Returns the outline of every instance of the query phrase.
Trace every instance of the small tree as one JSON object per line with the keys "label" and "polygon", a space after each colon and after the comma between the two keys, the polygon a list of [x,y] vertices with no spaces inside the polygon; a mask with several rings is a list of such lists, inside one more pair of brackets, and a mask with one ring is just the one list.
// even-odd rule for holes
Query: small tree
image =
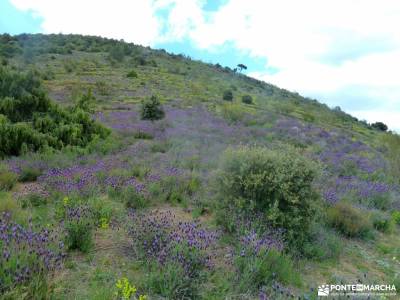
{"label": "small tree", "polygon": [[152,98],[146,100],[142,102],[141,114],[141,118],[144,120],[152,120],[150,121],[158,120],[164,118],[165,114],[164,112],[161,104],[157,97],[154,95],[150,97]]}
{"label": "small tree", "polygon": [[237,67],[241,73],[242,70],[247,70],[247,66],[243,64],[238,64]]}
{"label": "small tree", "polygon": [[246,95],[242,96],[242,102],[246,104],[252,104],[253,100],[251,96],[249,95]]}
{"label": "small tree", "polygon": [[382,122],[376,122],[372,124],[371,123],[371,127],[378,130],[382,131],[386,131],[388,130],[388,126]]}
{"label": "small tree", "polygon": [[233,94],[231,90],[226,90],[225,92],[224,90],[223,96],[223,100],[230,101],[234,100],[233,99]]}

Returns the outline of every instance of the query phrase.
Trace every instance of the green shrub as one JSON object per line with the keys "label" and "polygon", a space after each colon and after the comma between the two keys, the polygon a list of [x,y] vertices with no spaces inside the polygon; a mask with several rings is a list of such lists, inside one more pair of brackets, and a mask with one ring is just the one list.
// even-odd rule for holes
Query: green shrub
{"label": "green shrub", "polygon": [[250,291],[254,292],[258,292],[261,287],[268,285],[275,281],[279,282],[285,285],[289,285],[290,284],[299,286],[301,282],[299,275],[294,269],[293,264],[289,257],[280,253],[274,249],[267,250],[263,250],[257,255],[237,255],[234,264],[237,269],[238,281],[235,285],[235,288],[240,292],[246,292]]}
{"label": "green shrub", "polygon": [[47,201],[47,197],[44,196],[36,193],[32,193],[28,195],[23,197],[21,200],[21,204],[22,208],[33,207],[37,207],[42,205],[46,205]]}
{"label": "green shrub", "polygon": [[228,101],[232,101],[233,99],[233,92],[230,90],[226,90],[225,92],[224,90],[223,96],[223,100]]}
{"label": "green shrub", "polygon": [[398,184],[400,184],[400,136],[397,134],[389,133],[380,135],[378,143],[385,147],[385,155],[389,162],[388,167],[388,171],[391,176],[396,182]]}
{"label": "green shrub", "polygon": [[126,54],[124,45],[120,44],[114,44],[116,45],[112,45],[109,49],[109,58],[112,62],[116,61],[117,62],[121,62],[124,60],[125,54]]}
{"label": "green shrub", "polygon": [[393,211],[392,216],[392,218],[395,223],[395,224],[400,225],[400,211],[396,210],[397,211]]}
{"label": "green shrub", "polygon": [[12,189],[16,183],[17,181],[18,176],[15,174],[11,172],[7,171],[0,171],[0,191],[8,191]]}
{"label": "green shrub", "polygon": [[66,214],[64,222],[64,227],[66,232],[65,243],[68,249],[73,250],[79,250],[82,252],[87,253],[91,248],[93,244],[93,231],[94,225],[92,217],[92,213],[88,207],[79,206],[75,207],[68,207],[66,210]]}
{"label": "green shrub", "polygon": [[86,93],[82,94],[76,101],[75,105],[75,109],[80,109],[86,112],[90,113],[94,113],[94,109],[96,101],[96,99],[93,94],[91,88],[87,89]]}
{"label": "green shrub", "polygon": [[370,197],[369,202],[370,200],[371,206],[380,210],[388,210],[391,206],[393,202],[393,200],[392,196],[390,192],[387,192],[383,193],[378,193]]}
{"label": "green shrub", "polygon": [[99,94],[104,96],[109,95],[110,95],[110,91],[111,89],[110,85],[109,85],[104,81],[96,81],[95,86],[96,86],[96,90]]}
{"label": "green shrub", "polygon": [[24,166],[22,169],[18,179],[21,182],[32,182],[36,181],[38,177],[42,174],[42,171],[38,168],[36,168],[32,166]]}
{"label": "green shrub", "polygon": [[149,272],[145,283],[146,289],[150,290],[154,293],[160,295],[166,299],[194,299],[198,298],[198,292],[199,286],[198,279],[189,277],[185,274],[185,270],[179,265],[172,262],[170,262],[160,268],[159,266],[153,266],[152,271]]}
{"label": "green shrub", "polygon": [[309,239],[304,243],[302,251],[305,257],[311,259],[318,261],[322,261],[331,259],[336,261],[339,257],[343,248],[343,244],[341,240],[336,233],[330,230],[319,225],[315,224],[312,229],[310,235]]}
{"label": "green shrub", "polygon": [[1,192],[0,190],[0,215],[5,212],[8,212],[12,214],[12,215],[16,212],[17,212],[19,208],[16,201],[11,197],[9,193]]}
{"label": "green shrub", "polygon": [[244,115],[243,107],[242,107],[238,104],[232,103],[234,104],[228,103],[224,103],[224,105],[222,105],[222,113],[223,117],[231,123],[236,123],[243,120],[245,113]]}
{"label": "green shrub", "polygon": [[340,202],[331,207],[328,210],[327,216],[328,218],[328,222],[331,226],[335,228],[345,235],[349,237],[366,237],[370,234],[372,227],[369,217],[367,213],[344,202]]}
{"label": "green shrub", "polygon": [[169,150],[170,146],[171,146],[169,142],[165,141],[155,141],[151,146],[151,151],[154,153],[165,153]]}
{"label": "green shrub", "polygon": [[136,191],[135,187],[125,187],[122,192],[121,197],[127,208],[132,208],[137,209],[144,208],[148,206],[148,199],[146,199],[144,195]]}
{"label": "green shrub", "polygon": [[251,104],[253,103],[253,99],[252,98],[250,95],[245,95],[243,96],[242,97],[242,102],[246,104]]}
{"label": "green shrub", "polygon": [[382,131],[386,131],[388,130],[388,126],[382,122],[376,122],[372,124],[371,123],[371,127],[378,130]]}
{"label": "green shrub", "polygon": [[308,233],[310,225],[315,217],[320,198],[313,187],[313,182],[317,174],[317,166],[293,150],[281,151],[274,151],[266,148],[242,146],[237,149],[230,148],[224,153],[220,170],[217,177],[218,188],[220,192],[219,208],[223,211],[233,210],[233,214],[262,212],[266,221],[274,227],[286,229],[287,238],[292,242],[303,240]]}
{"label": "green shrub", "polygon": [[92,103],[93,97],[90,91],[81,97],[74,107],[65,109],[50,101],[41,85],[36,73],[32,72],[26,74],[13,71],[0,67],[0,157],[13,155],[17,156],[26,152],[44,150],[50,148],[60,149],[65,146],[85,147],[97,137],[104,138],[111,132],[95,121],[90,114],[93,110]]}
{"label": "green shrub", "polygon": [[141,113],[141,118],[144,120],[152,120],[150,121],[158,120],[164,118],[165,114],[163,110],[162,106],[158,99],[154,94],[151,98],[146,100],[142,102]]}
{"label": "green shrub", "polygon": [[359,170],[359,169],[356,162],[352,160],[346,160],[339,166],[338,175],[341,176],[355,176],[358,174]]}
{"label": "green shrub", "polygon": [[138,130],[140,131],[138,131],[133,134],[134,138],[139,139],[153,139],[153,136],[149,133],[147,133],[143,131]]}
{"label": "green shrub", "polygon": [[133,70],[130,70],[132,71],[128,72],[126,76],[129,78],[137,78],[138,77],[137,73]]}
{"label": "green shrub", "polygon": [[374,213],[372,220],[373,224],[373,225],[375,229],[384,233],[391,233],[394,229],[394,225],[395,225],[394,221],[391,216],[389,216],[379,212]]}

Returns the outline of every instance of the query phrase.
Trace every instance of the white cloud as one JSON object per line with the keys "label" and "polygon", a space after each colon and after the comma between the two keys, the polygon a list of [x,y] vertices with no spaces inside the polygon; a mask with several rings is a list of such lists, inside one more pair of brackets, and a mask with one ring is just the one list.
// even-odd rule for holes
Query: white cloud
{"label": "white cloud", "polygon": [[[18,9],[29,10],[43,17],[43,32],[81,33],[111,37],[148,45],[154,45],[159,42],[190,40],[199,48],[210,51],[230,42],[240,51],[247,51],[251,56],[267,58],[269,64],[263,69],[253,71],[250,75],[311,97],[317,97],[332,105],[339,103],[346,110],[350,110],[360,117],[365,116],[369,121],[384,120],[393,128],[400,129],[393,114],[400,116],[400,1],[396,0],[278,0],[230,0],[213,12],[205,12],[202,8],[206,0],[85,0],[10,0]],[[386,120],[384,113],[374,113],[374,111],[389,112],[393,115]],[[271,75],[267,70],[271,67],[280,71]],[[362,105],[354,101],[365,101],[366,108],[362,110]],[[364,111],[375,104],[370,114]]]}
{"label": "white cloud", "polygon": [[[216,12],[195,22],[196,26],[190,29],[187,35],[198,47],[206,49],[220,46],[229,41],[234,43],[238,49],[248,51],[252,56],[268,58],[268,66],[280,71],[273,74],[266,71],[252,72],[250,75],[311,97],[316,96],[334,106],[337,102],[360,118],[366,118],[370,121],[382,120],[388,123],[391,128],[400,129],[400,125],[396,120],[395,114],[400,118],[400,30],[400,1],[392,0],[332,0],[328,1],[312,0],[282,0],[278,1],[268,0],[231,0]],[[366,108],[375,105],[372,111],[367,112],[353,109],[362,107],[363,103],[353,103],[363,101]],[[340,95],[347,97],[338,101]]]}
{"label": "white cloud", "polygon": [[145,45],[151,45],[158,36],[159,32],[159,23],[151,0],[115,0],[111,1],[99,0],[10,0],[15,7],[21,10],[29,10],[43,18],[42,28],[44,33],[75,33],[91,35],[95,35],[131,41]]}

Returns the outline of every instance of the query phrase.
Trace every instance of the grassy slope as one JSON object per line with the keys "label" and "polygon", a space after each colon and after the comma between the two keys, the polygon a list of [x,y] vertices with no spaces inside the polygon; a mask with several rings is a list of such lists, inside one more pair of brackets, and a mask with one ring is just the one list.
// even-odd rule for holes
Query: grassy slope
{"label": "grassy slope", "polygon": [[[268,138],[262,130],[273,127],[282,116],[290,116],[317,127],[336,131],[352,140],[362,141],[375,149],[379,146],[379,133],[369,129],[363,124],[340,112],[330,110],[325,106],[268,84],[261,84],[242,75],[224,71],[203,63],[169,55],[163,52],[138,47],[137,52],[146,56],[147,61],[155,61],[157,66],[147,65],[141,66],[134,63],[131,56],[124,57],[124,61],[111,65],[107,58],[107,53],[90,53],[78,51],[66,55],[44,54],[34,57],[33,64],[44,73],[52,73],[55,77],[44,81],[50,96],[58,102],[68,106],[75,95],[89,88],[93,90],[98,102],[96,110],[108,116],[111,125],[116,122],[109,114],[127,107],[135,111],[140,100],[157,93],[167,107],[189,111],[202,104],[212,117],[223,116],[238,135],[226,136],[223,129],[202,124],[208,119],[191,120],[187,117],[169,118],[167,113],[167,127],[175,128],[180,126],[188,128],[184,134],[172,134],[161,140],[143,141],[148,146],[168,142],[166,158],[176,162],[180,165],[190,164],[193,158],[198,164],[198,172],[204,183],[216,167],[219,153],[230,144],[255,141],[262,144],[279,143],[282,138],[276,133]],[[73,253],[68,257],[64,270],[51,279],[58,299],[109,299],[113,291],[115,280],[123,275],[132,278],[140,286],[141,278],[145,275],[133,261],[126,246],[126,238],[121,231],[115,232],[111,229],[96,231],[95,248],[87,255]],[[399,228],[389,235],[376,233],[377,237],[367,242],[343,238],[345,248],[339,261],[318,263],[310,261],[300,261],[298,267],[304,283],[302,287],[294,289],[300,294],[308,293],[310,289],[327,282],[354,282],[366,273],[372,281],[389,282],[400,272],[400,251]],[[110,156],[116,156],[138,143],[128,132],[116,132],[114,136],[122,145]],[[42,222],[52,218],[53,208],[51,203],[44,208],[34,208],[29,212]],[[164,161],[160,152],[146,150],[146,157],[139,163],[154,168],[158,161]],[[223,291],[224,282],[218,272],[212,276],[207,284],[211,292]],[[225,89],[234,90],[234,104],[227,104],[220,100]],[[168,208],[183,217],[192,218],[183,208],[167,204]],[[250,94],[254,100],[254,105],[241,104],[241,95]],[[107,154],[98,156],[91,154],[82,159],[89,161],[108,158]],[[75,156],[60,155],[67,166],[73,164]],[[22,68],[28,67],[20,57],[10,60]],[[312,152],[315,145],[303,145],[305,154]],[[134,69],[138,78],[127,78],[125,74]],[[192,199],[184,206],[195,207],[197,199]],[[204,187],[198,198],[205,197],[209,191]],[[115,203],[117,212],[124,210],[120,203]],[[203,221],[213,227],[210,215]],[[22,190],[24,186],[18,185],[14,191]],[[55,165],[60,162],[59,157],[54,157]],[[185,151],[195,153],[185,157]],[[256,130],[261,130],[261,137],[256,134]],[[254,140],[246,132],[253,134]],[[124,158],[134,159],[131,155]],[[193,109],[193,115],[199,113]]]}

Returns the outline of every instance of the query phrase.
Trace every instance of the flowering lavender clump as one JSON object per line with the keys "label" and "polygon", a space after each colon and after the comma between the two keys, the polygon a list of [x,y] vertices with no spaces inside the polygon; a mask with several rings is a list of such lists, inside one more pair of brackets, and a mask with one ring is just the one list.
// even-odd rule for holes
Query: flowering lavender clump
{"label": "flowering lavender clump", "polygon": [[149,287],[155,293],[160,294],[166,298],[181,299],[192,299],[197,292],[197,284],[200,279],[200,275],[203,269],[212,267],[212,260],[210,251],[215,244],[218,236],[216,232],[204,229],[198,222],[177,222],[172,213],[155,211],[147,214],[142,213],[138,214],[131,210],[130,215],[131,221],[128,230],[136,256],[140,258],[149,268]]}
{"label": "flowering lavender clump", "polygon": [[35,230],[31,222],[25,227],[13,222],[9,213],[4,213],[0,215],[0,293],[3,293],[18,286],[26,284],[36,276],[43,276],[47,273],[60,267],[64,256],[63,248],[64,248],[63,242],[59,241],[59,237],[56,232],[44,228]]}
{"label": "flowering lavender clump", "polygon": [[240,241],[241,249],[240,254],[241,256],[248,255],[259,255],[264,251],[268,251],[272,249],[282,252],[284,248],[283,231],[281,230],[274,230],[270,229],[272,230],[267,231],[262,234],[257,234],[256,230],[252,230],[247,234],[241,237],[240,236]]}
{"label": "flowering lavender clump", "polygon": [[364,180],[354,176],[343,176],[341,177],[331,178],[330,180],[326,180],[322,188],[325,201],[329,204],[334,205],[344,198],[349,197],[365,207],[369,208],[388,209],[393,205],[392,200],[398,193],[396,186],[385,183],[373,181]]}
{"label": "flowering lavender clump", "polygon": [[[192,274],[194,264],[203,267],[211,267],[211,258],[207,252],[215,245],[218,235],[216,232],[204,229],[198,222],[177,222],[174,215],[170,213],[157,212],[153,212],[147,215],[142,213],[138,214],[132,210],[130,214],[131,223],[128,230],[133,242],[133,247],[136,252],[136,255],[140,256],[146,260],[155,260],[162,265],[169,261],[174,261],[180,264],[188,273],[186,274]],[[189,257],[186,251],[196,253],[198,257]]]}
{"label": "flowering lavender clump", "polygon": [[93,213],[89,206],[78,206],[76,207],[67,207],[65,213],[65,217],[62,223],[63,223],[66,235],[65,240],[68,249],[72,250],[77,249],[83,252],[88,252],[93,244],[93,240],[92,233],[94,226],[93,217]]}
{"label": "flowering lavender clump", "polygon": [[261,234],[251,229],[246,235],[239,237],[239,244],[233,257],[237,276],[235,279],[237,283],[236,287],[240,292],[251,291],[256,291],[264,286],[268,286],[274,282],[279,282],[283,284],[292,284],[296,285],[300,284],[300,279],[293,268],[293,264],[289,257],[282,253],[284,246],[282,230],[270,230]]}

